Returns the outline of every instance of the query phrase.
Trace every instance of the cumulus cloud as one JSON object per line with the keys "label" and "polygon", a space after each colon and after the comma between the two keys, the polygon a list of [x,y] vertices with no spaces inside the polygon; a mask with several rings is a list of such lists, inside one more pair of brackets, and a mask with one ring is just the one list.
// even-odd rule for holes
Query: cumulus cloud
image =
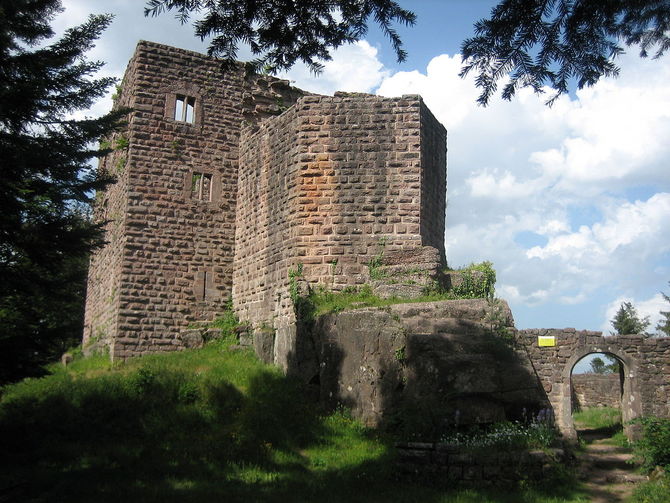
{"label": "cumulus cloud", "polygon": [[389,76],[389,72],[378,59],[378,49],[363,40],[345,45],[331,52],[332,60],[323,62],[324,68],[322,73],[316,78],[304,64],[298,63],[290,70],[278,76],[291,80],[298,87],[320,94],[332,95],[336,91],[359,92],[369,92],[378,86],[383,79]]}
{"label": "cumulus cloud", "polygon": [[444,54],[432,59],[428,65],[425,74],[415,71],[395,73],[392,77],[384,80],[377,90],[377,94],[384,96],[399,96],[403,94],[420,94],[434,113],[448,129],[457,126],[473,111],[475,101],[479,93],[470,79],[462,79],[457,76],[461,66],[461,55],[452,56]]}
{"label": "cumulus cloud", "polygon": [[[459,79],[460,56],[442,55],[433,59],[424,72],[399,72],[384,80],[377,93],[385,95],[422,94],[428,106],[449,129],[449,200],[447,224],[447,256],[453,266],[486,259],[493,261],[498,271],[498,293],[518,308],[533,306],[573,306],[592,301],[591,296],[607,291],[614,296],[629,288],[640,293],[667,280],[653,276],[655,271],[665,271],[670,244],[666,238],[670,229],[670,180],[667,175],[670,152],[670,68],[668,60],[647,61],[627,56],[621,60],[622,78],[607,79],[570,97],[561,97],[551,109],[544,105],[543,99],[524,89],[511,103],[497,98],[485,110],[475,104],[477,92],[472,78]],[[546,236],[546,244],[527,246],[514,237],[525,234]],[[601,311],[584,328],[598,328],[605,313]],[[629,190],[645,186],[644,197],[630,197]],[[612,297],[599,300],[604,307]],[[580,323],[565,320],[568,327]]]}
{"label": "cumulus cloud", "polygon": [[634,256],[640,261],[651,255],[662,254],[670,250],[670,242],[666,238],[670,231],[670,193],[661,193],[653,195],[648,201],[625,202],[618,206],[610,209],[611,213],[605,216],[604,220],[591,226],[581,226],[577,232],[563,233],[551,237],[545,246],[536,246],[525,252],[528,258],[538,258],[542,260],[552,256],[557,256],[567,263],[583,265],[584,269],[601,270],[612,266],[612,260],[619,256],[629,257]]}

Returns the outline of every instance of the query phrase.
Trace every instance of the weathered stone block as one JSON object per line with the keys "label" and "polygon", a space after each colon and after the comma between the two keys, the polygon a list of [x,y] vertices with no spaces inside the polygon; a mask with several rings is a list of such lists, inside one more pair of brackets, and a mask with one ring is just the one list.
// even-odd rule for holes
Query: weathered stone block
{"label": "weathered stone block", "polygon": [[256,353],[261,360],[266,363],[270,363],[274,362],[274,350],[275,334],[273,329],[267,328],[263,328],[253,331],[253,346]]}

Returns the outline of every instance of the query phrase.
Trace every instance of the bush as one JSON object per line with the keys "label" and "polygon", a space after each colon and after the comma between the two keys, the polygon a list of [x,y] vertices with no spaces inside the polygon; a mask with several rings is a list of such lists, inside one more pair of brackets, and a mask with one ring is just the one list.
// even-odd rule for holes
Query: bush
{"label": "bush", "polygon": [[670,468],[670,419],[654,417],[646,417],[633,420],[631,424],[638,424],[642,426],[642,438],[634,443],[633,446],[636,457],[642,464],[642,469],[648,472],[652,470],[657,466],[661,466],[665,468]]}
{"label": "bush", "polygon": [[496,273],[491,262],[485,261],[478,264],[472,264],[461,270],[462,281],[452,288],[452,293],[459,298],[484,298],[493,299],[495,293]]}

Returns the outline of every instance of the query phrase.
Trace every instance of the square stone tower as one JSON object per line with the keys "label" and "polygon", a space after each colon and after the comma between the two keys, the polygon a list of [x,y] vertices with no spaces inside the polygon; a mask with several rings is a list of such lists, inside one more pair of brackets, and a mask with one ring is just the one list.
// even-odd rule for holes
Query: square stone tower
{"label": "square stone tower", "polygon": [[109,346],[112,357],[124,358],[139,353],[177,349],[184,345],[181,335],[189,324],[213,319],[231,299],[240,129],[279,114],[303,94],[283,80],[248,74],[241,63],[234,71],[223,71],[219,62],[200,54],[141,40],[129,63],[115,105],[132,108],[126,128],[108,139],[114,152],[101,161],[100,168],[116,176],[117,182],[97,196],[95,219],[106,223],[106,245],[93,254],[89,274],[85,322],[84,344]]}

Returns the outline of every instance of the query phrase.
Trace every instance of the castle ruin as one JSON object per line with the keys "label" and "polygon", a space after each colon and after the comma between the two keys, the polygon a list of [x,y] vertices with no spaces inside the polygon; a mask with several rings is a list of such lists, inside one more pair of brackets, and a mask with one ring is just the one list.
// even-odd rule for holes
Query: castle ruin
{"label": "castle ruin", "polygon": [[124,358],[149,352],[174,350],[189,346],[188,327],[213,320],[231,302],[240,319],[255,327],[268,326],[276,330],[272,359],[283,366],[295,343],[295,317],[289,290],[289,271],[300,267],[303,280],[337,290],[369,281],[368,265],[383,239],[387,252],[433,247],[443,262],[446,188],[446,131],[417,95],[389,98],[353,93],[336,93],[334,97],[313,95],[290,86],[287,81],[247,72],[243,64],[225,72],[218,61],[197,53],[141,40],[128,66],[114,106],[131,108],[126,128],[109,139],[113,152],[101,160],[100,169],[116,176],[117,182],[98,195],[94,218],[106,224],[106,245],[94,253],[90,266],[86,307],[84,345],[109,348],[112,358]]}
{"label": "castle ruin", "polygon": [[[446,132],[417,95],[389,98],[353,93],[318,96],[291,87],[287,81],[247,72],[243,63],[225,72],[218,61],[196,53],[142,40],[128,66],[115,106],[131,108],[127,126],[107,140],[113,152],[101,160],[100,169],[115,175],[118,181],[96,196],[95,219],[105,224],[107,242],[91,256],[86,304],[84,348],[108,348],[112,358],[122,359],[150,352],[174,350],[203,344],[202,329],[229,306],[252,331],[256,354],[317,387],[322,402],[345,406],[367,424],[376,425],[393,418],[420,418],[426,428],[438,427],[459,411],[461,420],[472,424],[518,418],[521,411],[551,408],[558,427],[569,438],[576,438],[572,417],[572,368],[585,355],[604,352],[620,362],[620,387],[613,392],[626,421],[642,415],[670,416],[670,338],[649,339],[640,335],[613,337],[570,329],[515,329],[511,312],[505,302],[476,299],[443,301],[354,310],[321,316],[312,327],[302,326],[296,318],[292,296],[299,285],[322,285],[330,290],[371,283],[371,266],[384,250],[383,266],[390,277],[404,271],[419,271],[415,287],[420,291],[424,281],[440,281],[440,266],[445,264]],[[388,297],[400,294],[395,284],[386,284]]]}

